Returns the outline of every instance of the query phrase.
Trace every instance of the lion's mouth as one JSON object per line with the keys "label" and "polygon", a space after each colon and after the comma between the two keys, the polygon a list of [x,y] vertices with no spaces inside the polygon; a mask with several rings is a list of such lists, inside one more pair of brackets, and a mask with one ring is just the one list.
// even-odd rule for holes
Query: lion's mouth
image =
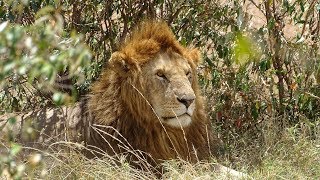
{"label": "lion's mouth", "polygon": [[191,116],[187,113],[183,113],[185,114],[182,114],[178,116],[173,117],[169,117],[163,118],[163,122],[168,125],[175,128],[187,127],[188,126],[191,124],[192,120]]}
{"label": "lion's mouth", "polygon": [[191,118],[191,115],[186,112],[187,113],[182,113],[184,114],[174,116],[162,117],[165,121],[166,120],[177,118],[184,116],[190,116]]}

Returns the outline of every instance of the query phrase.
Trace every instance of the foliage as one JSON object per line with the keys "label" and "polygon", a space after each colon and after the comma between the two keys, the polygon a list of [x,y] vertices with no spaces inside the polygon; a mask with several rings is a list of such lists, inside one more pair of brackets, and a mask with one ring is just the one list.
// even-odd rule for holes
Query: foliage
{"label": "foliage", "polygon": [[[284,130],[294,128],[296,136],[300,136],[299,132],[306,133],[311,140],[318,140],[320,115],[320,53],[319,49],[320,15],[320,5],[318,1],[285,0],[281,1],[261,1],[251,0],[243,2],[230,0],[221,2],[200,0],[174,1],[153,0],[149,1],[110,1],[88,0],[83,2],[72,0],[21,1],[9,0],[0,2],[0,114],[15,111],[24,111],[45,106],[59,105],[76,101],[87,92],[90,85],[97,77],[110,56],[119,46],[118,42],[123,41],[135,25],[143,19],[164,19],[170,25],[182,44],[200,47],[204,62],[199,68],[200,83],[207,99],[209,116],[225,143],[226,158],[235,165],[238,157],[247,164],[257,165],[265,155],[260,149],[267,148],[276,141],[269,138],[283,135]],[[246,10],[248,6],[255,8],[263,15],[259,18],[266,20],[259,26],[255,26],[255,18]],[[273,134],[268,134],[270,126],[279,127]],[[286,33],[293,33],[289,39]],[[15,162],[13,157],[7,162]],[[309,130],[305,132],[305,126]]]}
{"label": "foliage", "polygon": [[[61,82],[71,79],[78,83],[84,82],[83,68],[89,65],[91,55],[89,50],[82,41],[82,37],[73,31],[67,32],[63,30],[63,17],[59,14],[53,13],[49,7],[47,7],[37,12],[38,19],[36,19],[32,25],[27,25],[23,26],[7,21],[1,23],[0,40],[0,86],[2,90],[0,94],[0,113],[36,107],[42,103],[44,99],[50,98],[49,101],[58,104],[62,104],[62,97],[67,96],[63,94],[63,88],[72,92],[71,88]],[[75,93],[70,93],[70,95],[75,95]],[[64,76],[60,76],[63,72]]]}

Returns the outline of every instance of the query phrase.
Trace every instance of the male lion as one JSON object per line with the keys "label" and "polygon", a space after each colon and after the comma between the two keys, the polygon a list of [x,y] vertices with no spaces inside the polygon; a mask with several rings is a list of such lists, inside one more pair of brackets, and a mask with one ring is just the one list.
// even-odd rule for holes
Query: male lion
{"label": "male lion", "polygon": [[[64,120],[59,122],[54,121],[59,113],[42,113],[32,114],[28,116],[44,116],[39,121],[41,126],[38,131],[45,132],[51,137],[59,136],[71,141],[84,142],[88,150],[84,152],[89,156],[117,155],[121,153],[127,153],[131,161],[145,159],[149,164],[156,166],[164,160],[174,159],[178,158],[192,162],[209,159],[211,155],[216,155],[219,148],[219,141],[213,134],[210,123],[206,115],[203,101],[198,84],[196,68],[200,61],[200,52],[196,49],[183,47],[176,39],[169,27],[163,22],[143,22],[121,46],[119,50],[113,53],[106,67],[97,81],[93,84],[90,94],[78,105],[73,108],[65,108],[61,110],[67,112]],[[57,131],[57,125],[61,128]],[[61,133],[63,129],[66,133]],[[52,126],[47,122],[51,122]]]}
{"label": "male lion", "polygon": [[91,94],[88,98],[87,107],[87,112],[93,124],[109,126],[114,128],[99,126],[99,130],[91,130],[86,140],[89,145],[97,147],[102,150],[106,150],[109,154],[127,151],[127,148],[118,147],[119,139],[132,147],[147,153],[156,161],[178,158],[194,162],[208,158],[212,152],[217,152],[217,140],[213,136],[210,123],[206,117],[203,103],[197,81],[196,68],[200,60],[199,52],[195,49],[188,49],[180,45],[167,25],[162,22],[148,22],[142,24],[135,30],[130,38],[121,46],[120,50],[114,53],[109,61],[107,68],[103,71],[99,80],[93,84]]}

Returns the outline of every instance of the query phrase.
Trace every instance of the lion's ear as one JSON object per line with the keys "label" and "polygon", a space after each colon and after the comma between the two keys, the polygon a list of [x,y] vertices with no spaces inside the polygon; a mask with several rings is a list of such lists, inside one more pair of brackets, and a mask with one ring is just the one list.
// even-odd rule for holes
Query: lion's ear
{"label": "lion's ear", "polygon": [[133,65],[133,63],[129,61],[131,60],[123,53],[121,52],[114,52],[111,56],[111,57],[108,63],[112,68],[114,71],[123,76],[126,76],[128,72],[132,69]]}
{"label": "lion's ear", "polygon": [[193,48],[189,49],[189,50],[188,54],[190,58],[194,63],[197,67],[201,62],[201,55],[200,51],[196,48]]}

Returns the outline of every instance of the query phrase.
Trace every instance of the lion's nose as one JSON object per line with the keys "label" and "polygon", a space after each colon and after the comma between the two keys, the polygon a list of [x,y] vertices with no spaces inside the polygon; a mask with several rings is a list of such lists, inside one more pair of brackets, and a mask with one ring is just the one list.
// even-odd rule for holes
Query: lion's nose
{"label": "lion's nose", "polygon": [[183,99],[177,98],[179,102],[180,102],[186,106],[187,108],[193,103],[194,99],[195,98],[190,99],[182,98]]}

